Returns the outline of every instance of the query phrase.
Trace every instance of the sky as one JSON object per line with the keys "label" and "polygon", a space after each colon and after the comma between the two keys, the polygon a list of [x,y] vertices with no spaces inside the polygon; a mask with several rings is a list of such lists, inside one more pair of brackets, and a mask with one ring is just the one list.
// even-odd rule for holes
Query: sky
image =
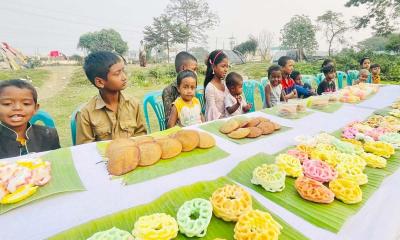
{"label": "sky", "polygon": [[[34,0],[3,0],[0,6],[0,42],[6,42],[30,56],[37,53],[46,54],[52,50],[58,50],[68,55],[83,53],[76,47],[80,36],[85,33],[96,31],[106,28],[113,28],[119,32],[124,40],[128,42],[129,50],[138,50],[140,41],[143,37],[143,30],[145,26],[152,24],[153,17],[157,17],[164,12],[169,0],[116,0],[112,1],[96,0]],[[235,0],[207,0],[212,11],[216,12],[220,19],[219,25],[214,29],[207,32],[209,36],[207,50],[222,48],[229,49],[229,38],[233,36],[238,44],[246,40],[250,34],[256,36],[264,29],[274,34],[275,46],[279,46],[280,31],[292,16],[304,14],[314,20],[328,10],[342,13],[348,22],[355,16],[359,16],[367,11],[362,8],[347,8],[343,5],[348,1],[346,0]],[[354,44],[371,36],[371,29],[364,29],[357,31],[346,32],[346,39],[349,44]],[[327,45],[321,33],[317,33],[317,38],[320,50],[327,51]]]}

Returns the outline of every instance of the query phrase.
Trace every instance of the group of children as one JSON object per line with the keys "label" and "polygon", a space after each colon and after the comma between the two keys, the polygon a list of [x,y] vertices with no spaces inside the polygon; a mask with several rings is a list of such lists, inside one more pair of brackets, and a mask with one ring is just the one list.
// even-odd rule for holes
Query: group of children
{"label": "group of children", "polygon": [[[178,125],[187,126],[241,114],[249,112],[252,107],[242,95],[243,87],[243,79],[241,75],[235,72],[228,73],[229,67],[229,58],[222,50],[216,50],[210,53],[206,61],[207,68],[204,84],[205,116],[203,115],[200,100],[195,96],[198,83],[197,74],[198,63],[196,58],[188,52],[181,52],[176,56],[175,63],[177,78],[163,90],[162,95],[166,124],[168,128]],[[82,107],[78,111],[76,118],[77,126],[76,133],[76,143],[80,144],[98,141],[132,137],[146,134],[146,130],[141,107],[138,100],[124,95],[121,91],[127,87],[127,77],[125,71],[126,62],[123,57],[107,51],[100,51],[89,54],[85,59],[83,68],[88,79],[98,90],[98,94]],[[59,138],[56,129],[28,123],[39,108],[37,101],[37,93],[34,87],[25,81],[21,80],[8,80],[0,82],[0,158],[18,156],[33,152],[45,151],[60,148]],[[308,84],[302,82],[300,72],[294,70],[294,60],[289,57],[285,56],[279,59],[278,64],[270,66],[267,71],[269,81],[265,87],[266,107],[272,107],[284,101],[295,98],[304,98],[325,92],[335,91],[336,87],[334,81],[336,72],[333,61],[329,60],[324,61],[322,68],[325,78],[319,85],[316,91]],[[357,83],[367,81],[371,68],[373,83],[379,83],[380,66],[376,64],[370,65],[370,58],[365,58],[359,63],[366,70],[361,70]]]}

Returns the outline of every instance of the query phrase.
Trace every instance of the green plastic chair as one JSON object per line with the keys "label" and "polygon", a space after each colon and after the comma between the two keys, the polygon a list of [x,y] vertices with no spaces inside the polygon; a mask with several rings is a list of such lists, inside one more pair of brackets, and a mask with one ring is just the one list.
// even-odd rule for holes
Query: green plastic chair
{"label": "green plastic chair", "polygon": [[308,85],[313,86],[313,82],[318,84],[315,76],[313,75],[301,75],[302,77],[302,82],[305,83],[310,84]]}
{"label": "green plastic chair", "polygon": [[151,133],[150,118],[149,120],[148,106],[146,105],[150,104],[156,115],[158,122],[160,131],[165,130],[166,128],[165,116],[163,103],[162,98],[162,92],[161,90],[159,91],[155,91],[147,93],[144,98],[143,103],[144,113],[147,126],[148,133]]}
{"label": "green plastic chair", "polygon": [[198,86],[196,90],[195,96],[199,99],[201,105],[201,109],[203,114],[205,113],[205,106],[204,91],[204,87],[202,86]]}
{"label": "green plastic chair", "polygon": [[76,117],[78,112],[81,107],[81,106],[79,107],[71,114],[70,119],[70,124],[71,134],[72,144],[75,145],[76,145],[76,133],[77,129],[76,122]]}
{"label": "green plastic chair", "polygon": [[347,75],[347,85],[349,86],[353,85],[353,82],[358,79],[359,75],[359,71],[357,70],[348,70]]}
{"label": "green plastic chair", "polygon": [[52,128],[55,128],[55,124],[53,118],[46,112],[42,110],[38,110],[36,114],[32,116],[32,117],[29,122],[32,124],[34,124],[38,122],[43,122],[44,126]]}
{"label": "green plastic chair", "polygon": [[250,112],[254,112],[255,110],[255,102],[254,98],[255,90],[257,87],[264,105],[262,106],[265,106],[266,105],[265,100],[265,94],[263,85],[258,81],[254,80],[245,80],[243,83],[243,90],[247,103],[253,104],[252,105],[252,109],[251,107]]}
{"label": "green plastic chair", "polygon": [[261,83],[264,88],[265,88],[268,83],[269,82],[268,77],[265,77],[261,78]]}
{"label": "green plastic chair", "polygon": [[325,78],[325,77],[323,73],[318,73],[316,76],[316,82],[318,86]]}
{"label": "green plastic chair", "polygon": [[341,71],[337,71],[336,73],[338,85],[337,84],[338,88],[338,89],[342,89],[343,87],[343,78],[346,78],[347,80],[347,74],[345,72]]}

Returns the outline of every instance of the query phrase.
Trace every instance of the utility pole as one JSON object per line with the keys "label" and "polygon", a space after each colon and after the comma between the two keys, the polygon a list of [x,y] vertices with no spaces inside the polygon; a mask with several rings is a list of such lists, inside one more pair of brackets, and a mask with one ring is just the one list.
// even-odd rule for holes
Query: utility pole
{"label": "utility pole", "polygon": [[233,32],[232,35],[230,38],[227,38],[231,41],[229,41],[230,45],[230,50],[234,50],[233,49],[236,44],[236,39],[233,35]]}

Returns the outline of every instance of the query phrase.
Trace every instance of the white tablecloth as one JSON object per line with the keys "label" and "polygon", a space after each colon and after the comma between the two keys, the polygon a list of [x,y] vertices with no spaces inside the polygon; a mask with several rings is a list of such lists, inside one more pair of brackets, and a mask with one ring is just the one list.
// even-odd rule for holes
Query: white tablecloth
{"label": "white tablecloth", "polygon": [[[375,109],[389,106],[400,94],[400,86],[388,86],[380,89],[378,93],[370,99],[356,105],[345,104],[342,108],[333,114],[317,112],[298,120],[288,120],[258,112],[250,114],[265,116],[293,129],[244,145],[239,145],[216,136],[217,145],[231,154],[224,159],[208,164],[184,170],[176,173],[133,185],[126,186],[122,185],[120,180],[110,180],[104,164],[97,164],[101,159],[94,143],[71,147],[76,168],[87,191],[60,194],[37,201],[4,214],[0,216],[0,240],[11,240],[24,239],[29,240],[46,238],[75,226],[106,215],[154,200],[164,193],[181,186],[188,185],[199,181],[212,180],[225,175],[229,172],[241,161],[259,152],[275,153],[295,143],[293,137],[306,134],[310,135],[323,131],[329,132],[337,130],[353,120],[362,120],[372,114]],[[349,218],[337,235],[328,231],[318,228],[299,217],[251,190],[252,195],[269,209],[311,239],[400,239],[400,209],[397,202],[400,197],[400,189],[397,184],[400,180],[400,170],[385,179],[383,183],[357,214]]]}

